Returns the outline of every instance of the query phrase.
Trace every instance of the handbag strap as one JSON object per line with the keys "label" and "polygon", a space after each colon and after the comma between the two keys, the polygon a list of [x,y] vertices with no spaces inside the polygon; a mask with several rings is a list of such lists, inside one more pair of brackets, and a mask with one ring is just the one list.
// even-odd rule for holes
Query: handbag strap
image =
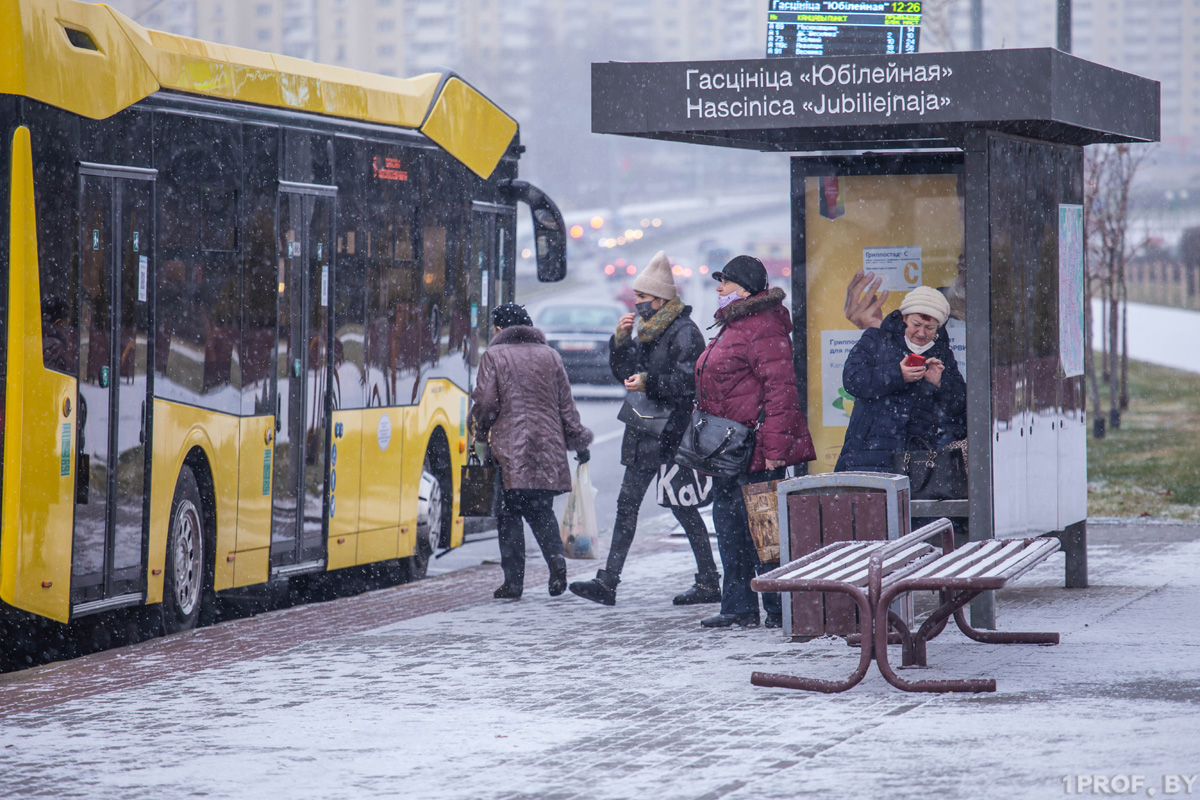
{"label": "handbag strap", "polygon": [[692,447],[694,451],[704,459],[708,459],[712,457],[726,445],[732,437],[733,433],[733,428],[727,428],[724,436],[720,442],[708,453],[704,453],[699,449],[698,437],[700,428],[708,423],[707,417],[701,417],[693,427],[692,432]]}

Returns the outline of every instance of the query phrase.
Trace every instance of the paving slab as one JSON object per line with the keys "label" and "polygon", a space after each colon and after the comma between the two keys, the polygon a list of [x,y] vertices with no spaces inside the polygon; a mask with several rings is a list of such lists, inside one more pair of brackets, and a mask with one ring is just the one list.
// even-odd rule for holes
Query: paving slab
{"label": "paving slab", "polygon": [[[669,597],[688,584],[694,568],[686,543],[647,532],[657,542],[630,559],[615,608],[600,607],[569,595],[546,596],[544,568],[534,567],[521,602],[491,600],[499,566],[480,565],[411,585],[253,618],[0,677],[0,792],[7,797],[41,797],[536,798],[790,798],[794,797],[1005,798],[1061,797],[1136,785],[1138,796],[1187,796],[1183,779],[1200,774],[1200,624],[1200,526],[1118,521],[1089,526],[1091,588],[1063,590],[1061,554],[998,596],[999,628],[1061,631],[1060,646],[984,645],[949,631],[929,645],[929,677],[996,677],[996,694],[928,695],[899,692],[872,670],[857,688],[839,695],[823,695],[750,686],[751,671],[775,671],[834,678],[849,673],[859,655],[834,636],[798,644],[766,629],[708,631],[697,624],[716,607],[674,607]],[[591,575],[596,562],[571,562],[572,579]]]}

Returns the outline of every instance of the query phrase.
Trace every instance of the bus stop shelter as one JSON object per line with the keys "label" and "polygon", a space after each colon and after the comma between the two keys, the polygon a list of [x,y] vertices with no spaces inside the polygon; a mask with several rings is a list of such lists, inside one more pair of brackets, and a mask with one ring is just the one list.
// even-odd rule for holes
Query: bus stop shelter
{"label": "bus stop shelter", "polygon": [[[906,55],[647,63],[595,63],[592,67],[592,132],[791,154],[791,293],[797,381],[818,452],[809,472],[831,472],[841,447],[853,400],[841,387],[841,367],[861,332],[842,313],[849,281],[862,268],[876,273],[890,293],[883,313],[895,310],[906,291],[923,284],[944,290],[953,310],[948,330],[967,385],[968,499],[913,502],[913,517],[948,516],[966,520],[971,540],[1005,536],[1058,535],[1066,555],[1066,586],[1086,587],[1087,429],[1084,402],[1085,251],[1083,146],[1158,141],[1160,128],[1159,83],[1047,48]],[[974,625],[994,628],[993,600],[986,596],[971,608]]]}

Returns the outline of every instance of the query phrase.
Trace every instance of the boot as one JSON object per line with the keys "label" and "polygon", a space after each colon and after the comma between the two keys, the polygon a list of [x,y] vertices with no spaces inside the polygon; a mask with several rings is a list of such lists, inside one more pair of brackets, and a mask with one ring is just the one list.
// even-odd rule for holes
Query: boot
{"label": "boot", "polygon": [[736,625],[740,627],[757,627],[761,624],[759,614],[756,610],[742,614],[718,614],[701,620],[700,624],[707,628],[727,628]]}
{"label": "boot", "polygon": [[587,600],[609,606],[615,605],[616,595],[616,589],[619,582],[619,577],[605,570],[599,570],[595,579],[587,581],[581,581],[570,584],[569,588],[571,592]]}
{"label": "boot", "polygon": [[493,596],[497,599],[510,599],[519,600],[522,594],[522,587],[516,584],[505,581],[500,587],[495,590]]}
{"label": "boot", "polygon": [[567,570],[565,556],[552,556],[548,561],[550,576],[548,586],[549,595],[553,597],[559,596],[565,591],[567,583]]}
{"label": "boot", "polygon": [[721,602],[720,580],[720,575],[716,573],[709,574],[697,573],[695,577],[695,584],[685,592],[677,595],[673,598],[673,605],[689,605]]}

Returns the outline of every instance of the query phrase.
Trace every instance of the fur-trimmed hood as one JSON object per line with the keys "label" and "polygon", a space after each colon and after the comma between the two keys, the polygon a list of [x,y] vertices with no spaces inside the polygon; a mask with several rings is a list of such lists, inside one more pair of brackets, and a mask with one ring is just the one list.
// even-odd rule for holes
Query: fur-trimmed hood
{"label": "fur-trimmed hood", "polygon": [[[671,325],[680,316],[690,315],[691,307],[686,305],[678,294],[662,306],[650,320],[639,320],[636,333],[639,342],[646,344],[656,341]],[[618,327],[615,336],[617,346],[623,346],[630,341],[631,337],[629,333]]]}
{"label": "fur-trimmed hood", "polygon": [[514,344],[547,344],[545,337],[537,327],[522,325],[515,325],[503,329],[490,340],[489,345]]}
{"label": "fur-trimmed hood", "polygon": [[766,291],[734,302],[724,308],[719,308],[714,315],[717,322],[726,325],[739,319],[766,311],[774,307],[781,307],[787,295],[782,288],[772,287]]}

